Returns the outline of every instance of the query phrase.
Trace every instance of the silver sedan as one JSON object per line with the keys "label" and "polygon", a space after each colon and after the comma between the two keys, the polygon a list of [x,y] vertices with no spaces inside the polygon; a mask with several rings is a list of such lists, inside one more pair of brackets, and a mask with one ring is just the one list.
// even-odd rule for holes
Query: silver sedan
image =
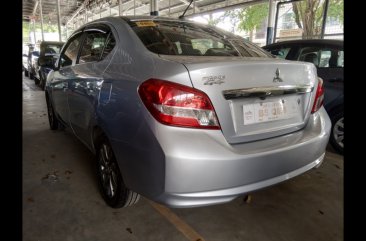
{"label": "silver sedan", "polygon": [[208,26],[188,21],[156,17],[105,17],[89,23],[75,31],[64,46],[54,69],[48,76],[46,86],[46,97],[51,130],[64,126],[71,130],[95,155],[101,192],[107,204],[113,207],[127,206],[137,202],[140,196],[174,207],[190,207],[224,203],[246,193],[278,183],[303,173],[321,164],[329,137],[331,124],[328,116],[322,105],[324,92],[322,83],[313,64],[276,59],[260,48],[236,35]]}

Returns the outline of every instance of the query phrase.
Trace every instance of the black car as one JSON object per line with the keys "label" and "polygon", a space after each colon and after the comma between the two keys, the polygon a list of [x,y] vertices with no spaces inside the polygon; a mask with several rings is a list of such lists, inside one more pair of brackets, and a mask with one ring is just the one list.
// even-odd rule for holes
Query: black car
{"label": "black car", "polygon": [[262,47],[266,50],[280,58],[291,60],[310,62],[314,64],[317,68],[318,76],[322,78],[324,82],[325,91],[324,100],[324,106],[328,113],[332,121],[332,131],[330,139],[330,143],[339,153],[343,154],[343,142],[344,132],[343,128],[344,118],[344,102],[343,81],[344,61],[343,40],[333,40],[317,39],[315,40],[297,40],[285,41],[272,44]]}
{"label": "black car", "polygon": [[59,55],[61,49],[64,44],[63,42],[49,41],[44,41],[40,43],[40,54],[37,62],[35,68],[35,84],[40,85],[40,86],[43,90],[44,88],[48,73],[52,70],[53,66]]}
{"label": "black car", "polygon": [[29,77],[30,79],[34,79],[35,73],[36,73],[37,63],[39,55],[39,51],[35,51],[31,50],[32,51],[29,51],[27,58],[27,66],[25,66],[25,76]]}

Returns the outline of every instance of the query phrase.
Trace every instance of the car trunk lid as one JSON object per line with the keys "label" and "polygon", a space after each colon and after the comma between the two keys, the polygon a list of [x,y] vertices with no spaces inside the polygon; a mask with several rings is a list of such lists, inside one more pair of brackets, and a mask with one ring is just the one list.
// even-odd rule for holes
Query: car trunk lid
{"label": "car trunk lid", "polygon": [[181,63],[186,67],[189,73],[193,87],[207,93],[215,109],[223,134],[229,143],[239,143],[268,138],[293,132],[304,127],[310,114],[313,101],[313,90],[317,80],[315,67],[311,64],[267,58],[210,57],[173,56],[161,55],[162,58]]}

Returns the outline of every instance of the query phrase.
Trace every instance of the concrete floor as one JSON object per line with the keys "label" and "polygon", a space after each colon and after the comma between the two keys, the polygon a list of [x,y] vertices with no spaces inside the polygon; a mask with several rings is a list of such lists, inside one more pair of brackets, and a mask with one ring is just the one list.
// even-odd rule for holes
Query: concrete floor
{"label": "concrete floor", "polygon": [[23,81],[23,241],[102,241],[128,240],[153,241],[184,241],[188,240],[201,241],[232,241],[236,240],[261,241],[322,241],[343,240],[343,157],[329,150],[321,167],[310,171],[300,176],[270,188],[252,193],[250,202],[245,202],[243,198],[238,198],[230,203],[207,207],[184,209],[170,209],[159,206],[148,200],[143,198],[134,206],[123,209],[112,209],[105,205],[99,193],[93,163],[93,155],[68,131],[53,131],[49,130],[44,94],[30,79],[24,76]]}

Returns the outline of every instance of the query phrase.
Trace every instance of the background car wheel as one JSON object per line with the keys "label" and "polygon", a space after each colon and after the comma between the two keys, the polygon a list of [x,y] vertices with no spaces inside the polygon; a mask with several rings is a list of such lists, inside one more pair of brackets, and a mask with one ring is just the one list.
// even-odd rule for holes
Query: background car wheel
{"label": "background car wheel", "polygon": [[27,69],[25,69],[24,72],[26,77],[30,76],[29,75],[29,73]]}
{"label": "background car wheel", "polygon": [[28,70],[29,74],[29,78],[33,80],[34,78],[34,74],[32,73],[33,72]]}
{"label": "background car wheel", "polygon": [[97,145],[97,172],[99,183],[100,188],[102,196],[105,201],[110,207],[117,208],[123,207],[130,206],[136,203],[139,199],[140,195],[128,189],[125,185],[112,149],[110,144],[106,137],[102,136],[99,141]]}
{"label": "background car wheel", "polygon": [[55,115],[55,113],[51,102],[47,96],[46,101],[47,103],[48,117],[50,128],[52,130],[57,130],[59,126],[59,123]]}
{"label": "background car wheel", "polygon": [[45,80],[40,73],[40,80],[39,85],[42,90],[46,89],[45,88]]}
{"label": "background car wheel", "polygon": [[344,146],[343,142],[344,136],[344,120],[343,111],[341,111],[337,113],[333,115],[332,115],[331,119],[332,123],[332,127],[330,139],[330,142],[332,146],[338,153],[343,154],[343,150]]}

